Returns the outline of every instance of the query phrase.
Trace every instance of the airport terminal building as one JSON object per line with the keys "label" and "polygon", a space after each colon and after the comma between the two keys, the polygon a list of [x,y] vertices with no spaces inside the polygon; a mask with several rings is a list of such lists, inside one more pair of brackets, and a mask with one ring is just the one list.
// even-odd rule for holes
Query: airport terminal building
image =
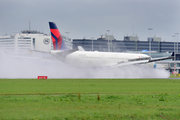
{"label": "airport terminal building", "polygon": [[[132,40],[128,39],[132,36],[125,36],[123,40],[110,39],[110,40],[103,38],[98,38],[97,40],[87,39],[73,39],[73,48],[76,48],[78,46],[82,46],[85,50],[90,51],[102,51],[109,52],[107,51],[114,52],[119,52],[132,51],[136,51],[149,50],[150,45],[151,43],[151,51],[155,51],[161,53],[168,52],[172,52],[174,51],[174,42],[161,42],[161,40],[155,40],[156,38],[157,37],[151,38],[151,42],[147,41]],[[179,51],[180,49],[180,42],[178,45],[178,49]],[[177,46],[177,42],[176,44],[175,46]],[[176,50],[177,52],[177,49],[175,49]]]}
{"label": "airport terminal building", "polygon": [[[17,33],[10,35],[8,35],[0,36],[0,51],[3,51],[7,53],[18,53],[16,54],[26,53],[30,50],[36,51],[49,52],[54,49],[53,46],[52,42],[51,37],[49,34],[45,34],[37,31],[35,30],[23,30],[25,31],[21,31],[21,33]],[[71,39],[63,35],[62,36],[67,46],[71,49],[72,49],[72,44]]]}

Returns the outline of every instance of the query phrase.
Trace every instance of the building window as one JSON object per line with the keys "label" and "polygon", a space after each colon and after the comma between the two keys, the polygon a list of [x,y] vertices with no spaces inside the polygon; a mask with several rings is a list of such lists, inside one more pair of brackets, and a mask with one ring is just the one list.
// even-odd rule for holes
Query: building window
{"label": "building window", "polygon": [[180,54],[176,54],[176,60],[180,60]]}
{"label": "building window", "polygon": [[35,50],[35,38],[33,38],[33,46]]}

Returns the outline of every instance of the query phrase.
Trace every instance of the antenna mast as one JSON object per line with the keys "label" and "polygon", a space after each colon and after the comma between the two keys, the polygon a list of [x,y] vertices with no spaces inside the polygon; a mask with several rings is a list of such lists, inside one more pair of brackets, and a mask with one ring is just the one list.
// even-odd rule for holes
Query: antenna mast
{"label": "antenna mast", "polygon": [[133,37],[134,35],[134,23],[132,27]]}
{"label": "antenna mast", "polygon": [[30,30],[30,19],[29,21],[29,32]]}

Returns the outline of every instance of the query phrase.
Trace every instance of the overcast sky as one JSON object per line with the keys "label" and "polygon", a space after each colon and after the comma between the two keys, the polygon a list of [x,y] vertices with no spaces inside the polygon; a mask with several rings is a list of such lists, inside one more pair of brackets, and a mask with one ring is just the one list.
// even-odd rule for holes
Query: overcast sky
{"label": "overcast sky", "polygon": [[31,22],[31,29],[40,31],[48,34],[50,31],[48,22],[51,21],[55,22],[61,33],[65,35],[65,32],[70,32],[69,36],[73,39],[82,38],[84,37],[88,39],[92,37],[97,38],[101,35],[105,34],[107,30],[110,30],[110,34],[113,34],[115,38],[119,40],[123,40],[124,35],[137,35],[140,40],[146,40],[150,33],[147,28],[154,28],[151,32],[151,37],[155,35],[162,38],[162,40],[169,41],[174,41],[172,35],[176,33],[180,33],[180,0],[0,0],[0,36],[6,34],[10,34],[14,32],[19,32],[23,30],[29,29],[29,19]]}

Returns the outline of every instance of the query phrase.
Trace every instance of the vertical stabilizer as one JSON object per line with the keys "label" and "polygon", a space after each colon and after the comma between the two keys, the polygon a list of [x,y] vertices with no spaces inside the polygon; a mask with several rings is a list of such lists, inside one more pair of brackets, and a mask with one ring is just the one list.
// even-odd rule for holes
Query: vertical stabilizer
{"label": "vertical stabilizer", "polygon": [[49,22],[50,29],[52,41],[53,43],[54,50],[66,50],[67,48],[65,44],[59,31],[55,23],[53,22]]}

